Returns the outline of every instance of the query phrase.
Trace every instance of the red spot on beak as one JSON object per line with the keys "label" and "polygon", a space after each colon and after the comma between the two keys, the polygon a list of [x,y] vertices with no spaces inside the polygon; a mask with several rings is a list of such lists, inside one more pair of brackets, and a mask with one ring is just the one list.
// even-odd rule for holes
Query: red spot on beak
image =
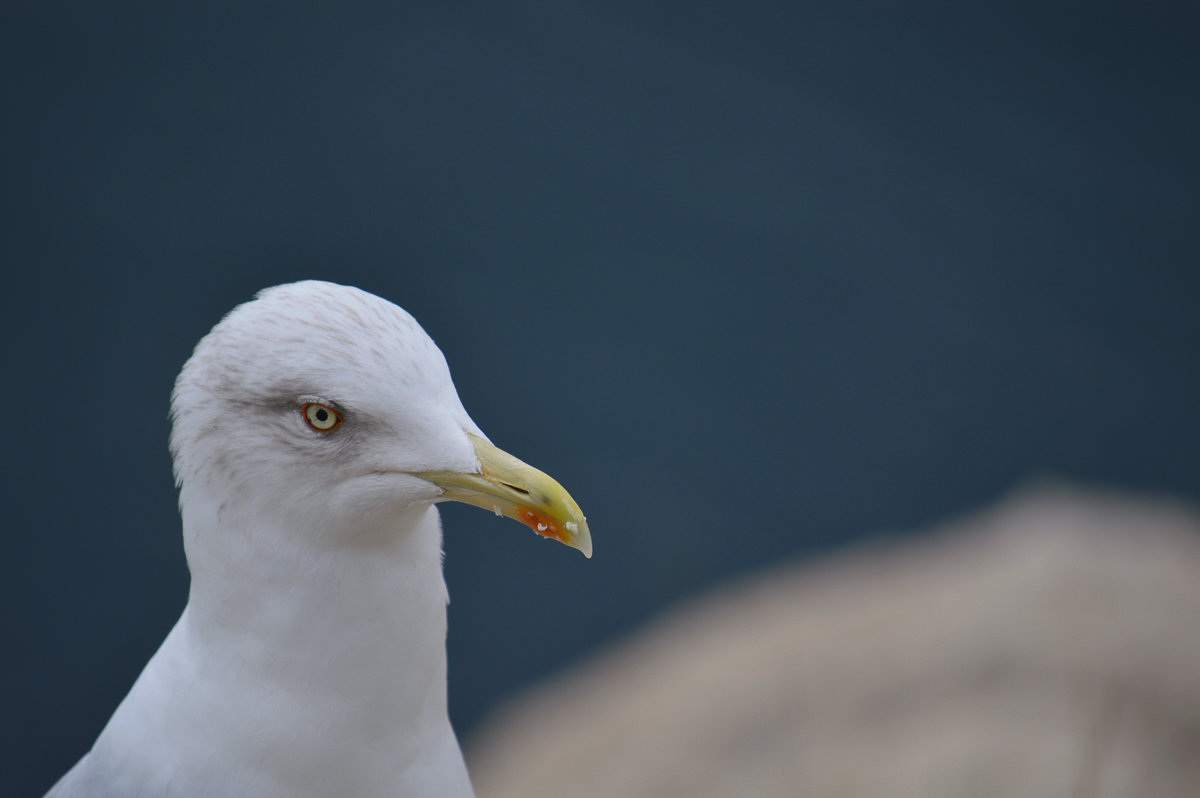
{"label": "red spot on beak", "polygon": [[565,543],[565,536],[561,528],[550,518],[532,509],[522,508],[518,512],[518,520],[530,527],[541,536]]}

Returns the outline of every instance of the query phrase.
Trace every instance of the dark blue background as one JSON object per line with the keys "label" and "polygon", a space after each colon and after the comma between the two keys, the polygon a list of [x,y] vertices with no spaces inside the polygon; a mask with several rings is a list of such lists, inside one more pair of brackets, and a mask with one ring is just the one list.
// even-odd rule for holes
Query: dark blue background
{"label": "dark blue background", "polygon": [[1200,178],[1196,12],[1192,3],[1001,4],[991,11],[885,2],[818,6],[730,2],[666,3],[209,4],[183,11],[158,3],[78,4],[19,2],[5,12],[4,434],[3,672],[0,713],[6,794],[38,794],[83,753],[182,609],[187,583],[166,444],[168,391],[191,346],[229,309],[266,285],[314,276],[358,285],[406,306],[445,350],[467,409],[498,444],[561,479],[589,514],[597,551],[592,561],[471,508],[446,507],[452,717],[464,735],[505,695],[602,645],[670,603],[733,574],[882,532],[910,530],[985,503],[1039,474],[1199,498]]}

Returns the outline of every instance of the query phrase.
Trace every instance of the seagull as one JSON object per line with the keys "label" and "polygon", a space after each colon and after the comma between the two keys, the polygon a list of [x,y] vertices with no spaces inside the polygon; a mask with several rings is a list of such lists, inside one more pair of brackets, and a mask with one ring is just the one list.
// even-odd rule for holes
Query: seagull
{"label": "seagull", "polygon": [[191,580],[188,600],[181,616],[87,753],[49,792],[47,798],[301,798],[311,796],[457,798],[474,794],[447,712],[446,615],[448,596],[442,570],[442,532],[436,502],[457,501],[492,510],[592,556],[586,517],[560,483],[492,445],[462,407],[443,354],[411,315],[392,303],[356,288],[316,280],[271,287],[230,312],[201,340],[174,383],[170,442]]}

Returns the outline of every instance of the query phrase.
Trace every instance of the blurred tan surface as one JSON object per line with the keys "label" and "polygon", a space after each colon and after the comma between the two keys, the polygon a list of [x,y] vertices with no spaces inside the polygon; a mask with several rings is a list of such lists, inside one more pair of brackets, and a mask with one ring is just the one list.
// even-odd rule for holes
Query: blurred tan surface
{"label": "blurred tan surface", "polygon": [[663,616],[638,634],[504,708],[467,743],[468,757],[479,798],[706,798],[710,796],[892,798],[1019,796],[1023,798],[1200,797],[1200,519],[1192,508],[1168,502],[1045,486],[1022,491],[997,507],[914,539],[877,543],[820,561],[807,561],[731,585]]}

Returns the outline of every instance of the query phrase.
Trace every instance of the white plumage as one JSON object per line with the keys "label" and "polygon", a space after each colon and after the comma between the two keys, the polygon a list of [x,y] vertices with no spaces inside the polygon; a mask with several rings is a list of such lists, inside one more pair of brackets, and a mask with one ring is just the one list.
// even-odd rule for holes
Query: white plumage
{"label": "white plumage", "polygon": [[53,798],[344,796],[472,796],[472,788],[446,712],[446,594],[441,565],[441,526],[434,502],[451,498],[501,508],[510,516],[549,522],[552,535],[590,554],[590,538],[579,510],[556,482],[491,447],[461,405],[442,354],[411,316],[385,300],[354,288],[312,281],[270,288],[226,316],[199,344],[179,376],[172,399],[174,461],[191,582],[189,604],[87,755],[48,793]]}

